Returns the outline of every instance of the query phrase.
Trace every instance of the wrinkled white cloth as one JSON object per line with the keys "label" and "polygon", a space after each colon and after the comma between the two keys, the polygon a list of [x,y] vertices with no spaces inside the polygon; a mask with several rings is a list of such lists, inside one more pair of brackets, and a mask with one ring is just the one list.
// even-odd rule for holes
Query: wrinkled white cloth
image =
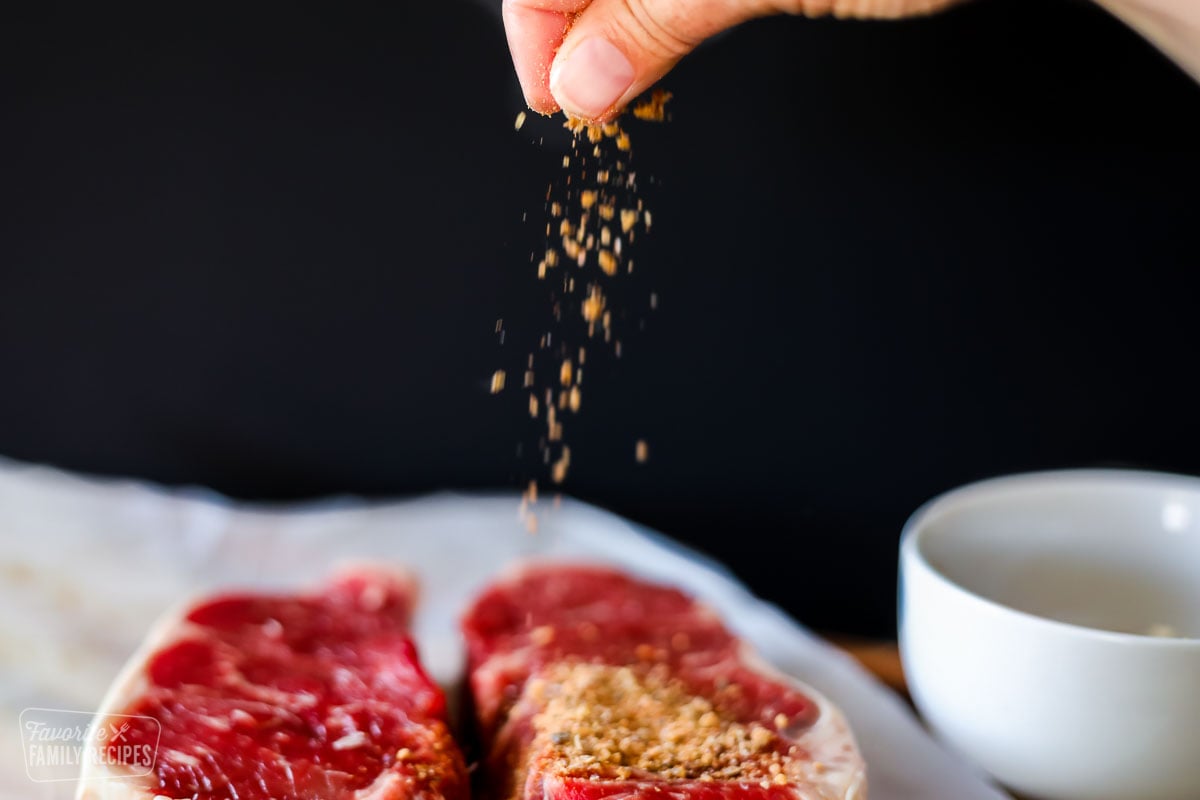
{"label": "wrinkled white cloth", "polygon": [[[316,582],[337,562],[363,560],[404,564],[418,575],[423,590],[415,630],[424,659],[438,680],[453,686],[462,665],[456,619],[470,597],[498,571],[517,559],[533,557],[610,562],[654,580],[675,584],[708,601],[773,664],[818,688],[845,711],[868,760],[871,800],[1000,800],[1007,797],[932,741],[903,702],[846,656],[750,593],[719,566],[654,533],[586,504],[565,499],[557,509],[542,501],[539,533],[532,537],[518,518],[516,496],[485,497],[444,494],[396,503],[366,503],[352,499],[279,507],[239,505],[204,490],[170,492],[139,483],[89,480],[48,469],[0,460],[0,800],[64,800],[73,796],[75,782],[35,783],[26,775],[17,720],[24,707],[94,710],[117,671],[156,617],[185,598],[217,588],[302,587]],[[847,574],[846,591],[853,591],[853,565],[839,566]]]}

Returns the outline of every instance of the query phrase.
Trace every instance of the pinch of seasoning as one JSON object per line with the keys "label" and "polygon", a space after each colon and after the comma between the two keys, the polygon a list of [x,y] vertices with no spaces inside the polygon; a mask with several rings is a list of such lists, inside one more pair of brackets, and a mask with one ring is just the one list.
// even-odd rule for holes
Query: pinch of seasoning
{"label": "pinch of seasoning", "polygon": [[496,394],[504,389],[506,380],[506,374],[504,370],[496,370],[493,374],[491,381],[491,385],[490,390],[492,394]]}
{"label": "pinch of seasoning", "polygon": [[635,445],[635,459],[637,463],[645,463],[648,459],[648,445],[645,440],[639,439]]}

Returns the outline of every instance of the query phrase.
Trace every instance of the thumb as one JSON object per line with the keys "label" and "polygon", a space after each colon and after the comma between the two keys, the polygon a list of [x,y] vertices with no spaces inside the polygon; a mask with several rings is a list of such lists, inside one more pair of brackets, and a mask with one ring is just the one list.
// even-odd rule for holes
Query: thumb
{"label": "thumb", "polygon": [[777,10],[762,0],[594,0],[575,17],[552,63],[549,76],[549,89],[555,100],[568,115],[591,121],[609,118],[662,77],[685,55],[707,38],[752,17]]}

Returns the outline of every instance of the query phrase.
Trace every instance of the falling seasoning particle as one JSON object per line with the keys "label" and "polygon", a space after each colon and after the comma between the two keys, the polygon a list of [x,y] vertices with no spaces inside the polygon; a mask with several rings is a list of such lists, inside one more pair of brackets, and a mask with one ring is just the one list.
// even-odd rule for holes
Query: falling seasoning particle
{"label": "falling seasoning particle", "polygon": [[526,114],[523,110],[517,114],[514,125],[514,130],[520,130],[524,124],[526,120]]}
{"label": "falling seasoning particle", "polygon": [[628,209],[622,209],[620,213],[622,232],[627,233],[632,229],[637,222],[638,218],[638,214],[636,210]]}
{"label": "falling seasoning particle", "polygon": [[565,155],[564,155],[562,161],[562,166],[564,169],[569,167],[570,163],[570,157]]}
{"label": "falling seasoning particle", "polygon": [[672,97],[671,93],[656,88],[649,99],[641,103],[636,104],[632,109],[632,113],[636,118],[647,121],[663,121],[665,117],[665,105]]}
{"label": "falling seasoning particle", "polygon": [[645,440],[638,439],[635,445],[635,459],[637,463],[645,463],[648,459],[648,446]]}
{"label": "falling seasoning particle", "polygon": [[582,304],[582,313],[585,320],[589,322],[595,322],[600,319],[604,306],[604,299],[598,287],[592,286],[587,297]]}
{"label": "falling seasoning particle", "polygon": [[610,204],[599,206],[599,214],[602,219],[607,220],[612,220],[615,214],[615,207]]}
{"label": "falling seasoning particle", "polygon": [[561,456],[554,464],[552,468],[552,480],[557,484],[561,484],[565,479],[570,462],[570,451],[568,447],[563,446]]}
{"label": "falling seasoning particle", "polygon": [[629,151],[631,148],[631,143],[628,135],[622,132],[616,139],[616,145],[619,150],[624,151]]}
{"label": "falling seasoning particle", "polygon": [[535,379],[535,375],[532,370],[528,370],[524,373],[523,388],[528,388],[533,386]]}
{"label": "falling seasoning particle", "polygon": [[493,374],[491,381],[491,394],[497,394],[505,388],[506,374],[504,370],[496,370]]}
{"label": "falling seasoning particle", "polygon": [[649,298],[649,305],[652,310],[657,309],[658,303],[658,297],[656,292],[651,292]]}
{"label": "falling seasoning particle", "polygon": [[569,386],[572,382],[573,365],[570,359],[565,359],[560,368],[560,382],[562,386]]}
{"label": "falling seasoning particle", "polygon": [[648,209],[643,212],[643,218],[645,227],[647,231],[650,229],[652,222],[652,218],[651,213]]}
{"label": "falling seasoning particle", "polygon": [[584,209],[589,209],[594,205],[597,199],[597,192],[592,190],[582,191],[579,198],[581,207]]}
{"label": "falling seasoning particle", "polygon": [[616,274],[618,265],[617,259],[610,250],[601,249],[598,253],[598,263],[603,272],[607,275],[612,276]]}
{"label": "falling seasoning particle", "polygon": [[600,233],[600,244],[605,247],[611,246],[612,240],[611,230],[606,226],[602,226]]}
{"label": "falling seasoning particle", "polygon": [[526,492],[526,496],[530,503],[536,503],[538,499],[538,488],[536,480],[531,480],[528,485]]}
{"label": "falling seasoning particle", "polygon": [[535,394],[531,393],[529,396],[529,414],[531,418],[537,418],[539,411],[539,404]]}
{"label": "falling seasoning particle", "polygon": [[495,332],[500,333],[503,328],[503,319],[501,318],[496,320],[495,327]]}

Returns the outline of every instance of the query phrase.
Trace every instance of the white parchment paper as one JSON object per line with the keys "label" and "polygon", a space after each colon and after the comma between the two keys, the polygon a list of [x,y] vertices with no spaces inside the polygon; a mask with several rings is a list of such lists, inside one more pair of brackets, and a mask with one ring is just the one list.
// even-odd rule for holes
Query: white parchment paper
{"label": "white parchment paper", "polygon": [[[344,500],[275,508],[241,506],[202,491],[168,492],[132,482],[102,482],[0,460],[0,800],[66,800],[76,788],[73,782],[34,783],[26,775],[18,724],[20,710],[31,706],[91,711],[155,617],[182,599],[216,588],[300,587],[318,581],[336,562],[358,559],[401,563],[416,571],[423,585],[415,632],[425,661],[439,681],[452,686],[461,671],[457,618],[470,597],[498,571],[519,558],[538,557],[610,562],[659,581],[675,584],[708,601],[771,662],[826,694],[846,712],[868,760],[872,800],[999,800],[1006,797],[930,740],[903,702],[850,659],[771,606],[754,597],[718,566],[654,533],[586,504],[566,500],[555,510],[544,502],[539,535],[531,537],[517,518],[517,497],[470,497],[445,494],[387,505]],[[848,591],[853,591],[853,565],[843,565]]]}

